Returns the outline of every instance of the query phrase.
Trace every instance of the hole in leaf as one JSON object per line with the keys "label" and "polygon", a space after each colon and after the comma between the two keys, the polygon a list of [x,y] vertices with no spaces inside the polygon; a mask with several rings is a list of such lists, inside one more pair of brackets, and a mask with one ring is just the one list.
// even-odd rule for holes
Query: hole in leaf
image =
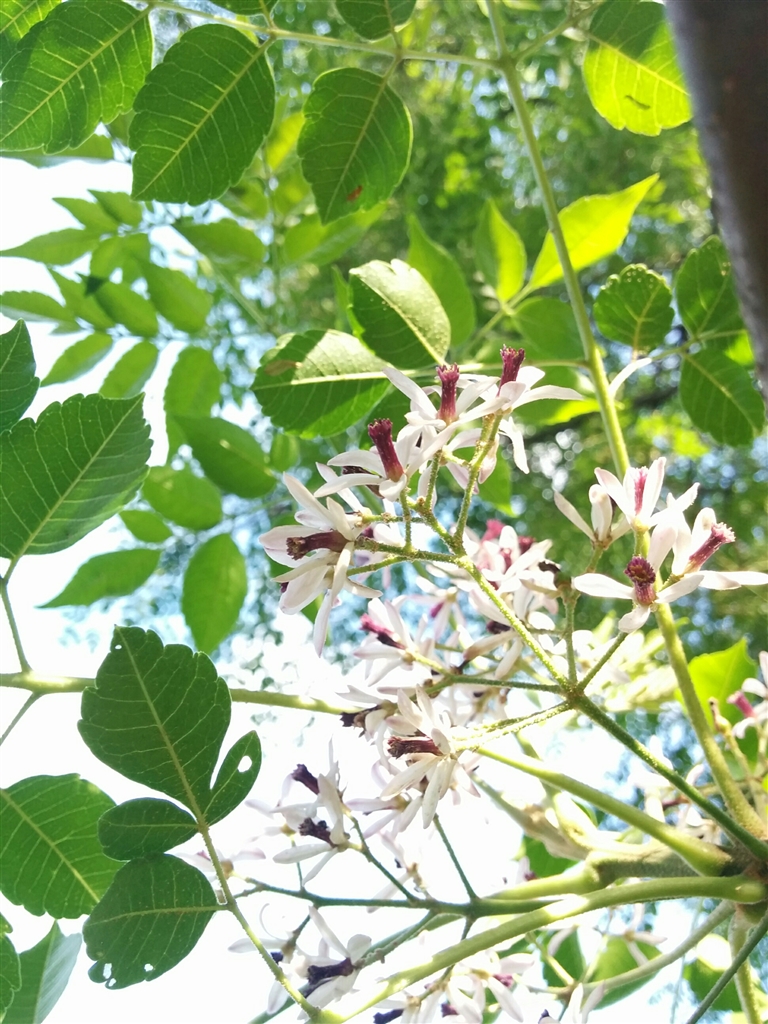
{"label": "hole in leaf", "polygon": [[148,963],[144,965],[144,972],[149,973],[154,971],[154,965]]}
{"label": "hole in leaf", "polygon": [[244,756],[241,760],[238,765],[238,772],[243,773],[247,772],[251,768],[252,764],[252,759],[248,756]]}
{"label": "hole in leaf", "polygon": [[102,971],[102,975],[103,979],[108,981],[112,976],[112,967],[111,963],[107,963],[103,965]]}
{"label": "hole in leaf", "polygon": [[122,644],[115,644],[113,649],[119,651],[123,649]]}
{"label": "hole in leaf", "polygon": [[106,987],[110,989],[115,988],[117,983],[115,978],[111,978],[107,980]]}

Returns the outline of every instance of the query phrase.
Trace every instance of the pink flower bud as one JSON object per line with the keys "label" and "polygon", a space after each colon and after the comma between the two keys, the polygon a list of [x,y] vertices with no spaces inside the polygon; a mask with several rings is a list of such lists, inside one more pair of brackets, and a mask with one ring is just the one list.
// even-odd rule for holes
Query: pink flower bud
{"label": "pink flower bud", "polygon": [[441,402],[437,416],[448,425],[457,419],[456,404],[456,394],[457,384],[460,376],[458,366],[455,362],[452,367],[442,366],[437,368],[437,375],[441,382],[442,387],[441,394]]}
{"label": "pink flower bud", "polygon": [[500,351],[503,369],[499,385],[499,393],[505,384],[516,381],[520,369],[525,357],[525,351],[523,348],[517,349],[505,346]]}
{"label": "pink flower bud", "polygon": [[368,430],[369,435],[381,459],[384,471],[389,480],[396,482],[404,476],[404,470],[397,454],[392,437],[392,422],[388,419],[378,419],[369,425]]}

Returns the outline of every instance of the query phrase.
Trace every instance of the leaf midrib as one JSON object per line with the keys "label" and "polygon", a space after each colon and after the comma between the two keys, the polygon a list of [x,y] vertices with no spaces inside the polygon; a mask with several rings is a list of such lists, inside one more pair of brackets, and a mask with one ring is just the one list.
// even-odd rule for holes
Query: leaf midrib
{"label": "leaf midrib", "polygon": [[623,50],[588,32],[584,33],[588,39],[600,47],[618,55],[636,68],[640,69],[652,77],[657,79],[659,83],[665,85],[681,94],[683,98],[688,99],[688,95],[685,87],[674,82],[640,61],[626,54]]}

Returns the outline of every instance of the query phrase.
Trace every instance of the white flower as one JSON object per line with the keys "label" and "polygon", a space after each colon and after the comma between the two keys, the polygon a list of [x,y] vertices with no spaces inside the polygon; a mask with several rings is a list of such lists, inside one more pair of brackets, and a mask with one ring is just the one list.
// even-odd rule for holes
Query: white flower
{"label": "white flower", "polygon": [[672,578],[678,578],[698,572],[702,578],[700,585],[704,589],[727,590],[745,586],[755,586],[768,584],[768,574],[748,570],[727,572],[700,569],[704,564],[722,545],[735,541],[734,532],[726,524],[717,522],[715,512],[710,508],[703,508],[695,518],[693,529],[689,528],[680,507],[666,509],[660,515],[663,522],[669,522],[676,528],[677,534],[673,549]]}
{"label": "white flower", "polygon": [[327,1006],[352,990],[360,969],[357,964],[360,959],[370,948],[371,940],[369,936],[359,934],[353,935],[345,946],[338,938],[316,908],[310,907],[308,913],[313,923],[320,933],[325,945],[343,957],[341,962],[335,961],[325,955],[307,958],[305,970],[308,982],[304,992],[309,1002],[320,1008]]}
{"label": "white flower", "polygon": [[[733,733],[738,737],[743,737],[749,727],[758,728],[761,723],[768,723],[768,652],[764,651],[759,654],[759,662],[764,682],[754,677],[744,680],[741,689],[728,698],[728,702],[734,704],[742,713],[745,717],[733,727]],[[756,695],[762,699],[755,707],[750,704],[745,695],[745,691]]]}
{"label": "white flower", "polygon": [[452,367],[442,366],[436,369],[441,383],[441,405],[436,409],[427,395],[439,389],[432,387],[423,389],[395,368],[387,367],[383,371],[393,385],[411,400],[411,411],[405,415],[407,421],[411,426],[424,427],[428,426],[440,430],[449,425],[455,425],[476,420],[477,416],[471,408],[472,404],[495,384],[493,379],[486,377],[467,377],[459,373],[456,363]]}
{"label": "white flower", "polygon": [[629,522],[625,517],[616,527],[612,525],[613,507],[609,493],[599,485],[592,485],[589,490],[589,498],[591,506],[591,528],[574,506],[559,492],[554,492],[554,500],[557,507],[576,527],[588,536],[597,545],[607,547],[630,529]]}
{"label": "white flower", "polygon": [[654,514],[660,494],[665,472],[666,459],[662,457],[654,461],[649,468],[628,468],[621,483],[613,473],[600,468],[594,470],[598,481],[624,514],[632,529],[639,533],[647,532],[655,522]]}

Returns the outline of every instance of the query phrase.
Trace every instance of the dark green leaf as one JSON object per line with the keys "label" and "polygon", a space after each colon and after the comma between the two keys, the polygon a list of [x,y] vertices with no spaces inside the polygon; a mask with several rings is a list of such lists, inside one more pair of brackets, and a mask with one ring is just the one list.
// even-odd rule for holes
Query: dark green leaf
{"label": "dark green leaf", "polygon": [[215,261],[230,265],[240,271],[256,274],[264,257],[265,246],[254,232],[243,227],[236,221],[226,217],[212,223],[198,224],[187,218],[183,218],[173,223],[176,230],[202,253]]}
{"label": "dark green leaf", "polygon": [[407,259],[408,264],[418,270],[434,291],[447,315],[451,326],[451,345],[456,346],[465,341],[475,328],[476,316],[474,299],[458,263],[444,248],[427,237],[415,216],[408,218],[410,242]]}
{"label": "dark green leaf", "polygon": [[10,939],[4,933],[0,935],[0,1020],[6,1020],[5,1012],[15,999],[15,994],[21,986],[21,974],[20,959]]}
{"label": "dark green leaf", "polygon": [[167,416],[208,416],[213,405],[219,401],[223,376],[209,351],[200,347],[188,346],[181,351],[171,372],[164,394],[164,407]]}
{"label": "dark green leaf", "polygon": [[274,80],[262,46],[258,48],[245,33],[220,25],[203,25],[185,32],[166,54],[162,62],[151,71],[134,104],[135,116],[130,129],[130,146],[136,150],[133,166],[133,195],[137,198],[197,204],[219,196],[241,178],[270,127],[274,113]]}
{"label": "dark green leaf", "polygon": [[90,264],[90,277],[108,279],[119,266],[123,271],[123,283],[128,283],[128,278],[133,279],[143,275],[143,269],[150,257],[150,246],[148,236],[143,233],[113,236],[103,240],[93,251]]}
{"label": "dark green leaf", "polygon": [[115,627],[110,651],[97,672],[95,685],[84,690],[78,731],[93,754],[110,767],[134,781],[160,791],[187,806],[198,819],[209,800],[211,778],[230,719],[231,701],[226,684],[219,678],[211,661],[204,654],[195,654],[187,647],[176,644],[164,646],[155,633],[134,627]]}
{"label": "dark green leaf", "polygon": [[4,1024],[41,1024],[49,1014],[63,993],[76,962],[82,939],[78,932],[64,937],[58,924],[54,922],[49,932],[33,947],[20,954],[21,986],[9,1011],[4,1018]]}
{"label": "dark green leaf", "polygon": [[120,0],[101,0],[95,5],[87,0],[71,0],[55,8],[43,22],[21,40],[14,55],[4,69],[0,98],[1,148],[12,151],[42,148],[49,153],[80,145],[89,137],[100,121],[109,122],[120,112],[129,109],[151,64],[152,40],[147,9],[140,10]]}
{"label": "dark green leaf", "polygon": [[125,353],[108,373],[99,390],[102,396],[112,399],[133,397],[139,393],[151,375],[158,359],[158,350],[152,342],[145,340],[139,342]]}
{"label": "dark green leaf", "polygon": [[0,251],[0,256],[23,258],[56,266],[70,264],[91,250],[98,240],[99,234],[89,229],[67,228],[35,237],[13,248]]}
{"label": "dark green leaf", "polygon": [[114,219],[97,203],[78,198],[57,197],[53,201],[65,209],[86,228],[100,234],[111,233],[117,230],[118,222]]}
{"label": "dark green leaf", "polygon": [[519,235],[502,216],[495,203],[489,199],[484,205],[474,236],[475,257],[477,265],[486,281],[495,291],[500,301],[505,302],[518,293],[522,287],[527,263],[525,247]]}
{"label": "dark green leaf", "polygon": [[130,532],[139,540],[145,543],[160,543],[172,536],[172,532],[162,519],[155,513],[143,510],[125,510],[120,513],[120,517]]}
{"label": "dark green leaf", "polygon": [[723,244],[717,236],[712,236],[700,248],[689,253],[677,277],[675,288],[676,297],[681,318],[689,334],[696,339],[729,343],[744,329],[734,288],[729,258]]}
{"label": "dark green leaf", "polygon": [[415,0],[336,0],[336,7],[341,18],[364,38],[374,40],[394,32],[396,28],[404,24],[412,15],[415,5]]}
{"label": "dark green leaf", "polygon": [[757,672],[757,665],[749,656],[745,639],[743,638],[728,649],[698,656],[690,661],[689,668],[696,692],[703,706],[707,708],[710,698],[718,701],[721,714],[733,724],[741,720],[743,716],[736,706],[727,703],[727,699],[739,690],[744,681],[755,676]]}
{"label": "dark green leaf", "polygon": [[153,857],[131,861],[118,872],[111,887],[91,914],[83,929],[88,955],[96,961],[88,973],[92,980],[107,983],[108,988],[119,988],[158,977],[176,965],[191,952],[218,906],[214,891],[202,873],[174,856],[159,855]]}
{"label": "dark green leaf", "polygon": [[208,480],[197,476],[188,468],[176,470],[166,466],[151,468],[143,487],[143,496],[151,506],[165,518],[181,526],[194,530],[203,530],[214,526],[221,520],[222,510],[220,491]]}
{"label": "dark green leaf", "polygon": [[94,292],[98,303],[115,322],[123,324],[131,334],[146,337],[153,337],[158,331],[158,324],[155,309],[149,301],[135,292],[126,284],[106,281]]}
{"label": "dark green leaf", "polygon": [[16,424],[34,399],[40,384],[39,380],[35,375],[35,362],[30,337],[25,323],[21,319],[10,330],[0,336],[0,431],[4,431]]}
{"label": "dark green leaf", "polygon": [[229,534],[220,534],[209,539],[196,550],[187,567],[184,578],[181,602],[182,612],[198,649],[210,654],[230,634],[236,623],[247,592],[247,578],[245,560]]}
{"label": "dark green leaf", "polygon": [[46,294],[32,291],[9,291],[0,295],[0,309],[4,316],[34,321],[65,321],[72,320],[66,309],[52,297]]}
{"label": "dark green leaf", "polygon": [[[644,959],[639,962],[633,955],[626,940],[620,937],[613,936],[608,938],[606,943],[590,970],[590,980],[595,982],[616,977],[634,969],[646,962],[654,959],[660,955],[660,951],[652,944],[640,941],[638,934],[633,943]],[[611,990],[600,999],[599,1006],[605,1007],[625,998],[651,980],[652,974],[647,977]]]}
{"label": "dark green leaf", "polygon": [[[563,967],[572,978],[582,978],[587,966],[580,945],[578,933],[574,932],[570,934],[560,943],[554,955],[554,959]],[[542,966],[542,973],[546,984],[554,986],[562,985],[562,978],[546,961]]]}
{"label": "dark green leaf", "polygon": [[450,344],[451,328],[447,316],[434,291],[418,271],[399,260],[393,260],[391,264],[376,260],[350,271],[349,279],[352,311],[362,333],[362,339],[371,350],[400,369],[415,369],[442,363]]}
{"label": "dark green leaf", "polygon": [[672,324],[673,316],[671,291],[664,278],[642,265],[631,265],[624,268],[619,275],[612,275],[603,287],[594,303],[593,314],[598,327],[605,337],[631,346],[634,352],[648,352],[662,344]]}
{"label": "dark green leaf", "polygon": [[102,308],[96,300],[93,295],[86,295],[85,281],[74,281],[54,271],[50,271],[51,275],[59,288],[67,307],[67,312],[73,316],[85,321],[98,330],[103,331],[115,326],[115,322]]}
{"label": "dark green leaf", "polygon": [[765,424],[765,408],[759,393],[755,389],[748,371],[714,348],[708,348],[694,354],[686,353],[680,378],[680,398],[684,408],[697,428],[711,435],[717,443],[737,446],[749,444]]}
{"label": "dark green leaf", "polygon": [[410,115],[401,100],[388,86],[385,78],[362,69],[341,68],[328,71],[318,77],[304,107],[305,121],[298,140],[297,148],[305,178],[310,183],[322,221],[326,223],[362,209],[369,209],[390,196],[402,179],[409,162],[412,136]]}
{"label": "dark green leaf", "polygon": [[38,776],[25,779],[0,792],[0,888],[10,901],[37,915],[47,913],[56,918],[75,918],[90,911],[107,888],[118,865],[104,855],[97,838],[97,821],[114,802],[93,784],[72,774],[61,776]]}
{"label": "dark green leaf", "polygon": [[[623,242],[636,208],[659,177],[654,174],[622,191],[608,195],[587,196],[577,200],[558,213],[570,257],[574,270],[579,270],[616,251]],[[551,233],[548,232],[525,291],[531,291],[553,283],[562,278],[562,271]]]}
{"label": "dark green leaf", "polygon": [[41,414],[36,423],[26,418],[0,437],[0,528],[1,532],[0,555],[15,560],[23,555],[55,552],[70,546],[116,512],[133,495],[143,479],[150,450],[149,428],[142,415],[142,400],[109,401],[98,395],[74,396],[62,404],[52,403]]}
{"label": "dark green leaf", "polygon": [[156,853],[162,853],[192,838],[198,831],[195,821],[188,812],[169,801],[151,798],[138,798],[113,807],[102,816],[98,825],[98,837],[106,855],[117,860],[128,860]]}
{"label": "dark green leaf", "polygon": [[135,201],[125,192],[114,192],[89,189],[90,194],[94,197],[105,212],[116,221],[135,228],[140,225],[143,214],[141,204]]}
{"label": "dark green leaf", "polygon": [[274,425],[308,437],[332,435],[354,424],[381,399],[390,385],[382,371],[383,363],[354,337],[335,331],[316,330],[289,336],[264,356],[257,372],[253,388],[265,414],[270,417]]}
{"label": "dark green leaf", "polygon": [[304,216],[301,221],[286,231],[282,251],[286,263],[312,262],[319,267],[338,259],[362,238],[368,229],[381,215],[384,208],[383,204],[379,204],[370,210],[362,210],[329,224],[323,225],[317,213]]}
{"label": "dark green leaf", "polygon": [[549,877],[561,874],[576,862],[569,859],[552,855],[542,841],[526,835],[522,839],[524,852],[529,862],[530,870],[539,878]]}
{"label": "dark green leaf", "polygon": [[258,443],[250,432],[221,418],[196,417],[179,417],[178,421],[195,457],[201,465],[207,477],[225,491],[246,498],[260,497],[272,490],[276,482],[273,476],[266,467],[264,455]]}
{"label": "dark green leaf", "polygon": [[237,740],[227,753],[217,775],[212,791],[212,798],[205,812],[208,822],[214,823],[224,818],[243,802],[249,794],[259,773],[261,765],[261,745],[256,732],[249,732]]}
{"label": "dark green leaf", "polygon": [[682,74],[676,62],[674,46],[665,18],[663,5],[638,0],[607,0],[594,15],[588,31],[590,44],[584,60],[583,69],[588,92],[596,109],[616,129],[626,128],[639,134],[658,135],[663,128],[674,127],[690,119],[691,112]]}
{"label": "dark green leaf", "polygon": [[557,299],[546,297],[535,297],[525,301],[515,311],[514,323],[525,340],[526,360],[533,362],[540,360],[565,359],[578,360],[583,358],[583,350],[574,316],[570,305]]}
{"label": "dark green leaf", "polygon": [[45,18],[60,0],[5,0],[0,7],[0,69],[2,69],[16,50],[18,43],[33,26]]}
{"label": "dark green leaf", "polygon": [[84,375],[101,361],[111,350],[113,342],[111,336],[105,333],[96,332],[76,342],[62,353],[56,361],[42,382],[43,386],[59,383],[76,379]]}
{"label": "dark green leaf", "polygon": [[141,548],[133,548],[94,556],[78,568],[75,574],[60,594],[39,607],[48,608],[76,605],[89,605],[101,599],[131,594],[142,585],[156,568],[160,557],[160,550]]}
{"label": "dark green leaf", "polygon": [[277,0],[213,0],[217,5],[233,12],[238,15],[245,16],[249,16],[257,14],[264,14],[265,10],[270,11],[274,7]]}
{"label": "dark green leaf", "polygon": [[143,270],[151,299],[159,313],[165,317],[176,329],[189,333],[196,333],[203,328],[212,305],[212,296],[195,285],[183,271],[159,267],[149,263]]}

